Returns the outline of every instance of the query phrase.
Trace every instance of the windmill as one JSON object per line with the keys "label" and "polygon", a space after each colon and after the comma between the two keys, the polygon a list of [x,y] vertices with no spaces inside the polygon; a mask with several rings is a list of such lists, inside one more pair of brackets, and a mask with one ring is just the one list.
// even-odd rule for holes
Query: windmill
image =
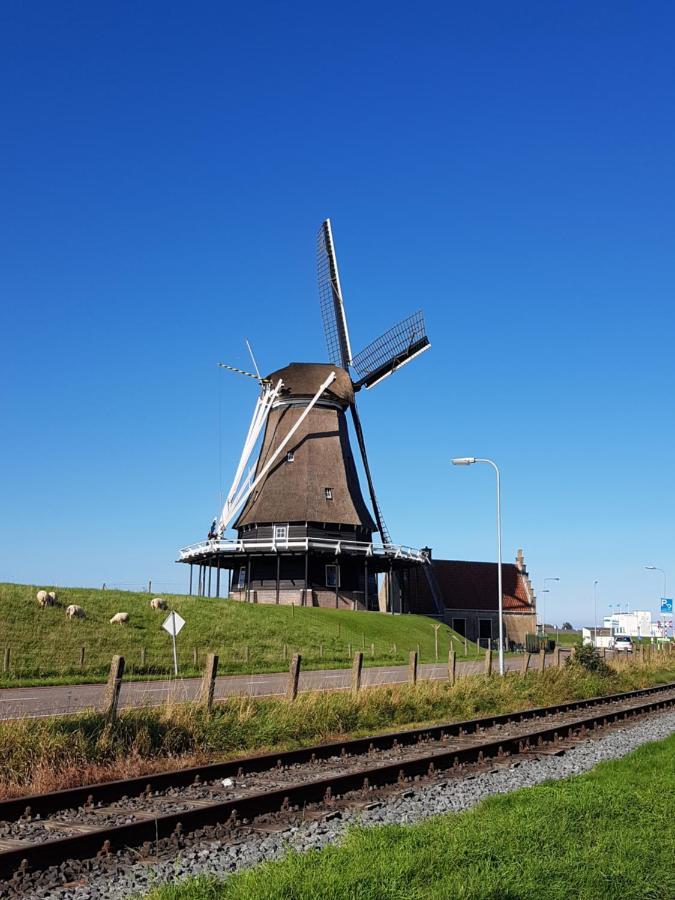
{"label": "windmill", "polygon": [[[331,605],[353,608],[373,608],[378,605],[376,573],[389,574],[387,606],[393,612],[394,599],[391,585],[410,568],[422,566],[431,571],[425,552],[392,543],[376,496],[355,395],[362,389],[370,389],[430,347],[421,311],[405,319],[353,356],[352,352],[330,221],[323,221],[316,240],[320,304],[328,353],[329,363],[292,363],[262,378],[254,362],[256,374],[235,370],[258,381],[260,389],[235,476],[219,516],[215,519],[206,540],[180,550],[180,562],[190,563],[190,589],[192,593],[192,565],[198,564],[198,593],[210,596],[215,569],[215,595],[220,596],[221,570],[229,571],[228,596],[255,602]],[[351,415],[366,478],[373,514],[369,511],[362,494],[347,425],[347,409]],[[225,532],[231,525],[237,532],[237,539],[226,539]],[[381,543],[373,543],[373,532],[379,532]]]}

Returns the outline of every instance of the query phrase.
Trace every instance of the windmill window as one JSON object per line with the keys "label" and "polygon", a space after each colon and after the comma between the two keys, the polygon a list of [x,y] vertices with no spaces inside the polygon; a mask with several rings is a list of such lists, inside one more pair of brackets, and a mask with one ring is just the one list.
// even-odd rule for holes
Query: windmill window
{"label": "windmill window", "polygon": [[294,451],[288,451],[287,454],[286,458],[287,462],[293,462],[294,460]]}
{"label": "windmill window", "polygon": [[339,586],[339,570],[337,564],[329,564],[325,566],[325,582],[327,587],[332,588]]}
{"label": "windmill window", "polygon": [[332,488],[326,486],[325,491],[325,499],[327,500],[331,500],[333,499]]}
{"label": "windmill window", "polygon": [[274,537],[275,541],[288,541],[288,531],[289,527],[288,524],[284,524],[280,525],[274,525]]}

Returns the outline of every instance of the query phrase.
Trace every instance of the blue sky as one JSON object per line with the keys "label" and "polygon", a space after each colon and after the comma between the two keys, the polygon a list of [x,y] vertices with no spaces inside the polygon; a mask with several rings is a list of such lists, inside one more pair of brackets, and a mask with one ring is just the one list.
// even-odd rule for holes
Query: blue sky
{"label": "blue sky", "polygon": [[593,579],[600,581],[600,611],[616,601],[655,610],[661,582],[645,563],[668,569],[675,590],[672,311],[675,282],[675,74],[672,5],[661,3],[376,4],[44,3],[6,4],[0,12],[0,174],[1,306],[0,579],[41,583],[185,586],[185,572],[173,562],[177,548],[203,536],[234,469],[255,397],[255,384],[216,370],[218,360],[249,368],[244,338],[250,338],[263,369],[325,357],[314,270],[314,235],[323,217],[332,217],[353,347],[357,349],[419,306],[425,309],[433,350],[363,397],[360,405],[379,496],[394,539],[452,558],[494,559],[494,480],[488,467],[450,468],[451,455],[490,455],[502,465],[505,559],[522,546],[537,588],[545,577],[560,576],[547,602],[548,617],[590,622]]}

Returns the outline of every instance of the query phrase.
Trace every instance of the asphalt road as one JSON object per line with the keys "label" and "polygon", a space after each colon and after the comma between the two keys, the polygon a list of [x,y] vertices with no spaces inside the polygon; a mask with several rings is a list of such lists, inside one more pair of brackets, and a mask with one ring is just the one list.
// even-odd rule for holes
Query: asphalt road
{"label": "asphalt road", "polygon": [[[104,700],[105,684],[94,684],[5,689],[0,689],[0,719],[49,716],[76,712],[100,707]],[[160,705],[168,701],[181,703],[197,697],[201,682],[200,678],[178,679],[169,680],[139,681],[123,682],[119,703],[122,708],[135,708]],[[286,692],[287,673],[221,676],[216,680],[215,699],[221,699],[234,696],[282,696]],[[351,669],[335,669],[300,672],[299,691],[342,690],[350,688]],[[408,677],[408,666],[363,668],[362,685],[391,684],[405,682]],[[419,667],[418,678],[431,680],[448,678],[447,666],[442,664],[424,664]],[[464,676],[483,672],[483,660],[457,662],[457,675]],[[522,658],[507,658],[504,663],[508,670],[522,667]],[[538,661],[533,655],[530,665],[535,666]],[[552,664],[552,658],[547,657],[547,663]],[[495,656],[493,666],[498,664]]]}

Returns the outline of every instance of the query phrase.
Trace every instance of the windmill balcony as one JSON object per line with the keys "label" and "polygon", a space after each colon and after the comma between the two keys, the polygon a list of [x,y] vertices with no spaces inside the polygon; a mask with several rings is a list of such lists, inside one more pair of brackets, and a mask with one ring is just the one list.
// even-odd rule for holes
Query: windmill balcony
{"label": "windmill balcony", "polygon": [[205,540],[188,546],[180,550],[179,562],[189,563],[202,562],[215,556],[235,557],[239,555],[254,554],[274,554],[294,552],[323,552],[338,556],[342,554],[366,557],[384,561],[403,560],[421,564],[428,561],[428,556],[426,551],[402,545],[331,539],[327,537],[302,537],[276,541],[272,538],[264,539]]}

